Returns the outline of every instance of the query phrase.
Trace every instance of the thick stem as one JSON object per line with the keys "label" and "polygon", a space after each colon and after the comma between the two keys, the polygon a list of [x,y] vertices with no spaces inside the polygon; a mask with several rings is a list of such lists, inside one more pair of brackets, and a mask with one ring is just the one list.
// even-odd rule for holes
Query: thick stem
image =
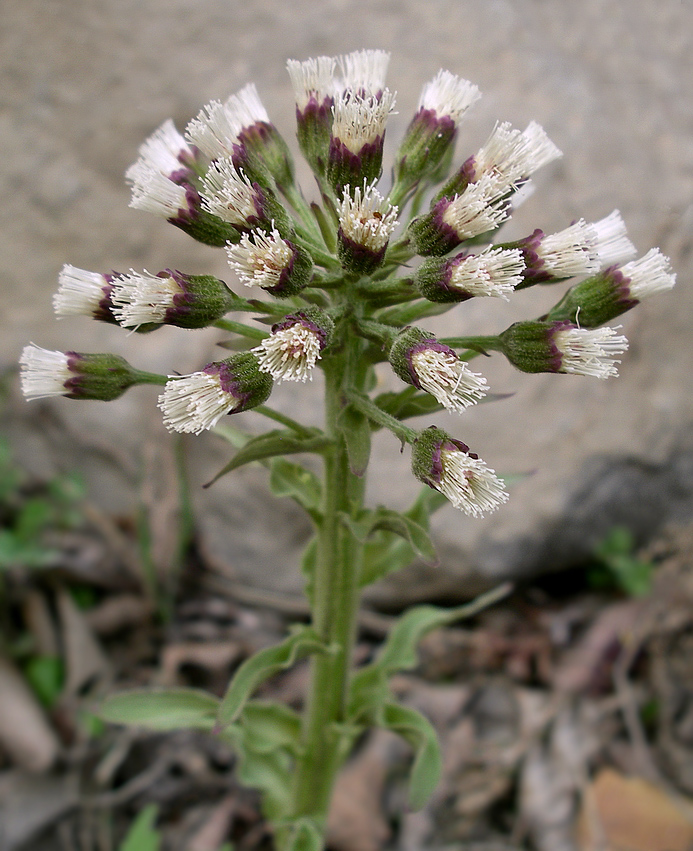
{"label": "thick stem", "polygon": [[314,582],[313,623],[316,630],[334,652],[314,657],[303,734],[303,753],[296,763],[293,817],[308,817],[324,830],[335,778],[344,757],[337,725],[345,721],[353,646],[355,642],[361,556],[361,547],[341,521],[340,516],[344,511],[352,515],[362,507],[365,482],[351,473],[345,443],[338,427],[338,419],[345,400],[345,389],[359,384],[359,350],[362,344],[355,334],[345,334],[344,350],[325,361],[326,395],[326,431],[334,441],[334,447],[325,456],[324,477],[323,520],[318,539],[319,554]]}

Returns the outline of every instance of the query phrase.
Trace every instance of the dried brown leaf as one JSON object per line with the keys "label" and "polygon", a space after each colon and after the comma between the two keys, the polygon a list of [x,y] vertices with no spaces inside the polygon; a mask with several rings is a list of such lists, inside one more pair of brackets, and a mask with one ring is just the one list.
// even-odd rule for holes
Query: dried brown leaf
{"label": "dried brown leaf", "polygon": [[658,787],[638,777],[626,777],[608,768],[601,771],[589,787],[579,820],[578,837],[580,851],[599,851],[606,847],[611,851],[689,851],[693,845],[693,821],[683,813],[681,806]]}
{"label": "dried brown leaf", "polygon": [[30,772],[45,772],[54,764],[60,750],[59,741],[32,692],[21,675],[9,660],[0,655],[0,744],[16,765]]}

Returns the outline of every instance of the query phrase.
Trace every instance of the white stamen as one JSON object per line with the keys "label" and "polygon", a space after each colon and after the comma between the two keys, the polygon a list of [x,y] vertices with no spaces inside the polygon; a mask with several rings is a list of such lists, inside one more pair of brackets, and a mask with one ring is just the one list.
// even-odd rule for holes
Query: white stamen
{"label": "white stamen", "polygon": [[562,357],[560,372],[590,376],[605,379],[619,375],[615,364],[620,363],[619,357],[628,349],[628,341],[626,337],[617,334],[615,329],[607,327],[592,330],[573,328],[555,332],[552,339]]}
{"label": "white stamen", "polygon": [[488,388],[486,380],[483,375],[471,372],[465,363],[452,352],[443,352],[433,349],[425,348],[411,355],[412,365],[422,388],[433,396],[446,410],[460,412],[479,401],[485,394]]}
{"label": "white stamen", "polygon": [[194,159],[194,154],[188,145],[185,139],[177,130],[172,120],[168,119],[139,147],[140,158],[126,170],[126,178],[131,181],[135,181],[139,172],[143,167],[159,172],[166,177],[186,166],[182,161]]}
{"label": "white stamen", "polygon": [[229,159],[219,159],[211,165],[204,180],[202,196],[202,206],[205,210],[234,225],[247,226],[248,218],[257,215],[257,210],[255,204],[256,190],[243,172],[237,169]]}
{"label": "white stamen", "polygon": [[113,313],[119,323],[125,328],[136,328],[143,324],[164,322],[168,311],[174,304],[174,297],[182,292],[182,288],[173,277],[158,277],[144,270],[141,274],[131,270],[130,274],[121,275],[114,279],[111,299],[114,306]]}
{"label": "white stamen", "polygon": [[244,234],[238,244],[227,244],[226,249],[229,264],[235,271],[245,286],[259,285],[264,288],[272,288],[278,286],[282,274],[289,265],[294,255],[294,250],[280,235],[275,228],[270,234],[256,231],[251,236]]}
{"label": "white stamen", "polygon": [[478,87],[469,81],[459,77],[446,70],[441,69],[434,79],[424,85],[417,109],[433,110],[439,118],[447,116],[456,124],[460,121],[465,112],[481,97]]}
{"label": "white stamen", "polygon": [[53,299],[53,307],[58,318],[78,315],[93,316],[95,312],[99,310],[100,304],[104,297],[104,288],[108,283],[106,279],[102,274],[81,269],[65,263],[59,275],[59,288]]}
{"label": "white stamen", "polygon": [[213,427],[221,417],[235,409],[240,401],[232,394],[223,389],[218,374],[209,374],[205,372],[197,372],[183,377],[168,376],[172,379],[165,386],[163,394],[159,397],[158,406],[164,413],[164,423],[169,431],[198,434]]}
{"label": "white stamen", "polygon": [[312,370],[320,356],[321,348],[319,336],[300,321],[287,328],[274,332],[259,345],[251,350],[256,354],[260,365],[260,371],[268,373],[276,380],[299,381],[313,380]]}
{"label": "white stamen", "polygon": [[474,158],[475,175],[477,180],[484,174],[494,173],[502,178],[507,189],[511,189],[518,183],[525,180],[541,167],[562,155],[560,151],[550,140],[541,126],[532,121],[524,131],[513,130],[510,123],[504,122],[496,125],[485,145],[477,153]]}
{"label": "white stamen", "polygon": [[142,210],[167,219],[178,217],[181,211],[188,211],[189,207],[185,189],[174,183],[162,174],[146,166],[143,161],[139,161],[128,171],[129,178],[132,183],[132,197],[129,207]]}
{"label": "white stamen", "polygon": [[597,238],[595,249],[601,269],[616,263],[621,263],[634,257],[636,253],[635,248],[627,236],[626,228],[619,211],[615,209],[610,215],[596,222],[591,226],[596,230]]}
{"label": "white stamen", "polygon": [[526,269],[520,249],[508,249],[490,248],[477,255],[471,255],[453,265],[449,282],[450,286],[472,296],[500,297],[506,300],[518,284],[522,282],[522,272]]}
{"label": "white stamen", "polygon": [[468,239],[494,229],[508,218],[508,209],[500,202],[507,189],[497,176],[485,173],[478,181],[469,185],[461,195],[456,195],[446,206],[442,214],[443,221],[455,230],[460,241]]}
{"label": "white stamen", "polygon": [[442,477],[436,486],[455,507],[474,517],[482,517],[484,513],[493,511],[509,499],[504,484],[481,459],[472,457],[463,451],[454,449],[441,449]]}
{"label": "white stamen", "polygon": [[24,396],[29,400],[65,395],[68,391],[65,386],[65,382],[71,378],[72,374],[68,366],[68,357],[64,352],[48,350],[31,344],[23,349],[20,359],[21,373],[21,385]]}
{"label": "white stamen", "polygon": [[201,110],[196,118],[190,121],[186,129],[186,135],[206,156],[213,160],[232,155],[234,146],[243,130],[259,122],[269,123],[269,117],[261,101],[255,85],[250,83],[237,93],[229,97],[223,104],[218,101],[212,101]]}
{"label": "white stamen", "polygon": [[380,193],[375,189],[375,185],[367,186],[364,180],[364,186],[354,188],[352,196],[350,185],[345,186],[339,212],[339,221],[341,229],[345,236],[356,244],[374,251],[381,251],[387,244],[397,224],[398,207],[388,204]]}
{"label": "white stamen", "polygon": [[320,106],[328,97],[334,97],[336,90],[334,75],[336,59],[332,57],[321,56],[314,59],[309,59],[302,62],[295,60],[288,60],[287,68],[294,92],[297,105],[300,110],[304,110],[312,96]]}
{"label": "white stamen", "polygon": [[597,250],[598,238],[598,232],[594,225],[588,224],[582,219],[560,232],[543,237],[536,250],[538,255],[544,262],[542,270],[550,273],[553,277],[560,278],[592,273],[598,271],[600,267],[600,262]]}
{"label": "white stamen", "polygon": [[375,95],[384,88],[386,75],[390,57],[388,52],[381,50],[360,50],[339,57],[338,61],[343,77],[342,83],[344,88],[357,92],[363,92]]}
{"label": "white stamen", "polygon": [[396,95],[385,88],[380,99],[373,96],[362,96],[348,90],[336,99],[333,108],[333,117],[332,135],[339,140],[353,153],[358,154],[366,144],[372,144],[378,137],[383,138],[387,118],[394,106]]}
{"label": "white stamen", "polygon": [[671,267],[669,258],[662,254],[657,248],[653,248],[649,252],[639,259],[623,265],[619,271],[629,280],[628,287],[631,297],[640,300],[669,290],[676,284],[676,276]]}

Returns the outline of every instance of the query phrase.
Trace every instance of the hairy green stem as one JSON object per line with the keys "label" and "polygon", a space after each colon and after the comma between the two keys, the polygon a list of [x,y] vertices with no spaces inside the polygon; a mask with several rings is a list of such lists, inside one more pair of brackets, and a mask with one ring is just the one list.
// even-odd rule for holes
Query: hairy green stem
{"label": "hairy green stem", "polygon": [[259,328],[255,328],[233,320],[225,319],[215,321],[214,326],[223,330],[235,333],[248,339],[256,341],[261,341],[268,336],[268,332]]}
{"label": "hairy green stem", "polygon": [[339,417],[346,400],[345,388],[359,385],[363,381],[361,351],[363,343],[354,333],[345,333],[342,351],[324,360],[326,432],[334,441],[333,447],[325,453],[323,493],[323,521],[318,534],[318,560],[314,579],[313,626],[333,652],[313,657],[311,683],[304,722],[302,753],[297,762],[294,780],[292,818],[308,818],[324,831],[334,782],[344,756],[338,727],[345,722],[353,648],[355,641],[362,548],[340,519],[344,512],[353,516],[362,509],[365,481],[351,473],[345,442],[339,428]]}

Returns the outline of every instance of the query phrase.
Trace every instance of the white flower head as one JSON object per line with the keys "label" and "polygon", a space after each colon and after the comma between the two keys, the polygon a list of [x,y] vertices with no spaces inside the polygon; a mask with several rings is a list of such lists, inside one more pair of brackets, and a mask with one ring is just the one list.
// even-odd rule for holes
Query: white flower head
{"label": "white flower head", "polygon": [[425,84],[421,93],[418,106],[419,110],[433,110],[438,118],[448,117],[457,125],[465,113],[481,96],[480,92],[477,86],[469,81],[459,77],[446,70],[441,69],[433,79]]}
{"label": "white flower head", "polygon": [[344,88],[354,92],[377,96],[384,88],[386,75],[390,57],[388,52],[381,50],[359,50],[339,57],[338,61],[343,77],[342,83]]}
{"label": "white flower head", "polygon": [[282,238],[277,230],[273,229],[270,233],[255,231],[250,235],[244,234],[238,244],[227,244],[226,249],[229,263],[245,286],[257,285],[267,289],[277,287],[280,283],[281,276],[289,267],[294,257],[294,248]]}
{"label": "white flower head", "polygon": [[268,373],[276,380],[297,381],[305,381],[313,378],[312,371],[317,361],[321,356],[322,343],[319,334],[306,323],[299,321],[275,331],[258,346],[250,350],[256,354],[260,365],[260,371]]}
{"label": "white flower head", "polygon": [[336,84],[334,78],[336,59],[332,57],[321,56],[304,61],[288,60],[287,68],[291,81],[295,96],[297,107],[303,112],[313,98],[319,107],[328,99],[333,98],[336,93]]}
{"label": "white flower head", "polygon": [[615,364],[620,363],[619,357],[628,349],[628,341],[626,337],[618,334],[614,328],[606,327],[591,330],[572,327],[560,328],[552,333],[551,339],[561,358],[561,364],[559,372],[591,376],[603,379],[619,375]]}
{"label": "white flower head", "polygon": [[642,257],[620,267],[617,272],[625,278],[629,296],[640,301],[648,297],[670,290],[676,284],[676,276],[671,267],[669,258],[662,254],[657,248],[653,248]]}
{"label": "white flower head", "polygon": [[624,262],[634,257],[636,253],[635,248],[627,236],[625,225],[619,211],[615,209],[610,215],[592,224],[596,232],[596,241],[594,252],[601,268]]}
{"label": "white flower head", "polygon": [[236,409],[241,402],[237,397],[223,387],[221,376],[218,371],[200,371],[179,378],[170,376],[171,380],[165,386],[163,394],[159,397],[158,406],[164,413],[164,423],[169,431],[198,434],[213,427],[221,417]]}
{"label": "white flower head", "polygon": [[172,120],[168,119],[139,147],[140,158],[126,171],[126,179],[135,182],[142,169],[155,171],[167,178],[183,169],[187,169],[195,159],[195,152],[190,148],[185,139],[177,130]]}
{"label": "white flower head", "polygon": [[396,94],[385,88],[380,97],[373,95],[366,96],[347,90],[334,100],[332,136],[337,139],[353,154],[359,154],[365,145],[372,144],[384,136],[386,121],[394,106]]}
{"label": "white flower head", "polygon": [[143,324],[154,323],[161,324],[165,322],[167,313],[174,305],[174,298],[184,292],[179,282],[170,276],[151,275],[146,269],[141,274],[131,270],[129,274],[120,275],[113,279],[113,289],[112,293],[113,313],[120,325],[127,328],[136,328]]}
{"label": "white flower head", "polygon": [[476,182],[468,186],[462,194],[456,195],[451,199],[441,199],[439,203],[442,207],[442,221],[455,231],[460,242],[494,229],[509,217],[507,206],[500,202],[507,190],[502,181],[495,174],[485,174]]}
{"label": "white flower head", "polygon": [[442,472],[439,482],[436,486],[456,508],[474,517],[481,517],[486,513],[492,512],[509,499],[503,483],[480,457],[456,447],[447,448],[444,446],[440,451],[440,461]]}
{"label": "white flower head", "polygon": [[22,392],[28,400],[32,400],[54,396],[66,395],[70,392],[67,383],[74,375],[69,367],[69,355],[59,351],[46,350],[31,343],[23,349],[20,359]]}
{"label": "white flower head", "polygon": [[249,218],[258,216],[258,194],[255,188],[243,171],[237,169],[229,159],[221,159],[214,162],[209,169],[204,179],[202,195],[202,205],[203,209],[229,223],[239,226],[247,226]]}
{"label": "white flower head", "polygon": [[190,121],[186,129],[186,136],[211,160],[231,156],[243,130],[257,123],[269,123],[269,117],[261,101],[255,85],[251,83],[247,85],[237,93],[231,96],[223,103],[215,100],[204,106],[196,118]]}
{"label": "white flower head", "polygon": [[449,287],[474,297],[498,297],[508,300],[509,296],[522,281],[522,273],[525,267],[521,251],[516,249],[489,248],[478,254],[463,256],[459,259],[455,258],[450,262],[450,272],[446,283]]}
{"label": "white flower head", "polygon": [[80,315],[94,317],[99,316],[104,309],[103,301],[108,299],[109,283],[109,278],[99,273],[81,269],[65,263],[58,277],[59,288],[53,299],[53,307],[58,318]]}
{"label": "white flower head", "polygon": [[344,187],[342,200],[338,211],[340,229],[344,236],[356,244],[378,253],[388,244],[390,237],[397,226],[398,207],[389,205],[373,184],[368,186],[364,180],[363,188],[357,187],[352,191],[349,185]]}
{"label": "white flower head", "polygon": [[146,166],[143,161],[139,161],[128,172],[129,179],[132,183],[132,198],[129,206],[167,219],[178,218],[180,214],[189,212],[190,208],[186,188],[173,182],[158,171]]}
{"label": "white flower head", "polygon": [[535,250],[542,263],[540,270],[556,278],[564,278],[582,274],[589,274],[599,270],[600,262],[597,248],[599,236],[595,227],[581,219],[562,231],[540,238]]}
{"label": "white flower head", "polygon": [[464,361],[460,360],[453,350],[434,341],[425,341],[413,347],[409,356],[413,371],[421,388],[432,395],[444,407],[451,412],[460,412],[479,401],[488,390],[487,382],[483,375],[471,372]]}
{"label": "white flower head", "polygon": [[507,189],[512,189],[519,183],[525,180],[541,167],[562,155],[559,149],[550,140],[541,126],[532,121],[524,131],[512,129],[510,122],[497,123],[485,145],[472,158],[474,175],[477,180],[486,173],[494,173],[502,179]]}

